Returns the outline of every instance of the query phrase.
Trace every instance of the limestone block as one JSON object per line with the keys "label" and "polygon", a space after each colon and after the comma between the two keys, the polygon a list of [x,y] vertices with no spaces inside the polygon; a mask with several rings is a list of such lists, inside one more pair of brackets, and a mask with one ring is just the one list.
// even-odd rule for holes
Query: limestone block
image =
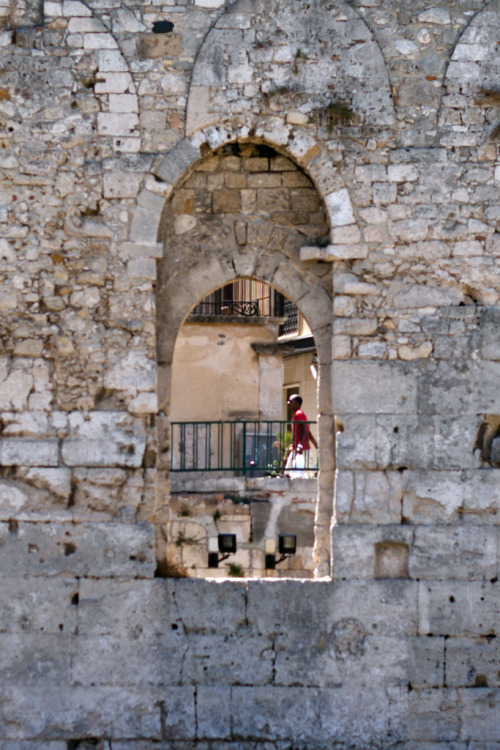
{"label": "limestone block", "polygon": [[497,548],[497,529],[493,527],[472,525],[464,526],[418,526],[415,531],[415,539],[410,554],[410,577],[420,579],[433,578],[437,576],[441,579],[456,579],[469,580],[494,578],[498,571]]}
{"label": "limestone block", "polygon": [[39,440],[28,438],[6,438],[0,441],[0,463],[5,466],[43,466],[54,467],[58,465],[59,461],[59,452],[58,441],[54,439]]}
{"label": "limestone block", "polygon": [[79,590],[80,594],[78,613],[80,634],[89,638],[89,641],[100,636],[112,636],[123,641],[144,639],[147,643],[163,633],[170,633],[185,637],[181,618],[175,603],[175,579],[141,579],[140,583],[131,579],[107,579],[81,579]]}
{"label": "limestone block", "polygon": [[165,633],[150,637],[144,637],[140,625],[126,638],[115,635],[101,636],[85,636],[79,635],[77,648],[74,653],[72,679],[79,684],[90,687],[97,685],[114,685],[118,687],[129,687],[136,686],[146,690],[148,685],[157,685],[179,684],[182,678],[184,656],[189,643],[182,629],[172,631],[169,625],[164,628]]}
{"label": "limestone block", "polygon": [[137,96],[134,94],[123,94],[109,93],[109,113],[134,113],[138,112],[138,105]]}
{"label": "limestone block", "polygon": [[[344,687],[325,689],[267,687],[263,688],[235,687],[232,691],[233,732],[239,736],[248,736],[265,740],[292,740],[293,744],[313,747],[321,743],[326,733],[331,743],[348,743],[352,737],[354,725],[358,744],[376,743],[382,746],[389,741],[389,736],[401,736],[403,731],[402,714],[402,704],[398,701],[390,702],[387,692],[378,688],[364,689],[361,694],[351,688]],[[285,727],[281,719],[284,715],[290,718]],[[363,703],[364,709],[360,714],[359,703]]]}
{"label": "limestone block", "polygon": [[0,672],[4,686],[11,684],[20,684],[25,686],[27,690],[42,686],[49,691],[53,684],[62,683],[69,684],[71,680],[71,665],[73,646],[71,635],[61,632],[54,634],[21,632],[21,634],[4,634],[0,636],[2,647],[0,651]]}
{"label": "limestone block", "polygon": [[209,739],[231,738],[232,732],[231,728],[232,724],[231,719],[231,689],[228,687],[218,686],[217,691],[210,686],[199,685],[197,689],[196,712],[198,736]]}
{"label": "limestone block", "polygon": [[416,375],[408,369],[396,363],[382,362],[378,363],[370,362],[353,362],[337,362],[334,383],[334,401],[337,411],[344,413],[411,413],[415,411],[417,400],[417,384]]}
{"label": "limestone block", "polygon": [[139,416],[149,414],[157,414],[158,408],[157,397],[155,393],[140,393],[129,402],[128,411],[132,414]]}
{"label": "limestone block", "polygon": [[[377,469],[377,458],[376,453],[377,449],[376,426],[375,417],[371,415],[361,416],[348,414],[340,418],[344,427],[343,431],[338,433],[336,437],[336,458],[337,466],[341,469]],[[343,414],[340,409],[338,413]]]}
{"label": "limestone block", "polygon": [[338,274],[334,280],[334,288],[336,294],[355,295],[361,296],[379,294],[379,289],[376,285],[360,281],[354,274],[346,273],[342,274]]}
{"label": "limestone block", "polygon": [[104,197],[109,198],[132,198],[136,196],[140,187],[142,176],[139,174],[128,172],[118,172],[114,171],[109,173],[105,173],[103,181],[104,191]]}
{"label": "limestone block", "polygon": [[72,292],[70,296],[70,304],[75,307],[88,308],[96,307],[99,303],[101,298],[100,292],[98,288],[94,286],[90,286],[82,290]]}
{"label": "limestone block", "polygon": [[[2,569],[26,573],[35,576],[66,575],[123,576],[152,577],[154,570],[154,541],[151,527],[145,523],[135,525],[114,523],[106,524],[47,524],[20,523],[17,533],[7,537],[5,547],[0,552],[2,559]],[[9,560],[3,559],[10,554]]]}
{"label": "limestone block", "polygon": [[128,472],[123,469],[74,469],[73,474],[73,484],[74,494],[73,499],[75,516],[82,518],[85,510],[103,513],[116,514],[119,509],[123,507],[122,492],[128,478]]}
{"label": "limestone block", "polygon": [[409,164],[396,164],[388,166],[388,180],[391,182],[412,182],[417,180],[419,176],[416,166]]}
{"label": "limestone block", "polygon": [[[408,680],[412,688],[438,688],[443,686],[445,671],[445,639],[441,637],[429,637],[416,637],[409,639],[410,653],[408,668]],[[449,639],[446,643],[446,656],[450,645],[456,639]],[[454,686],[454,683],[449,681],[447,665],[446,668],[447,686]]]}
{"label": "limestone block", "polygon": [[101,135],[114,136],[129,136],[138,135],[137,129],[139,125],[139,120],[138,115],[133,113],[129,114],[125,113],[98,113],[98,131]]}
{"label": "limestone block", "polygon": [[381,182],[387,179],[387,168],[381,164],[370,164],[372,165],[355,166],[355,176],[358,181],[364,183]]}
{"label": "limestone block", "polygon": [[172,149],[168,153],[154,169],[154,174],[159,177],[165,182],[171,184],[175,183],[183,174],[186,170],[194,164],[200,157],[200,150],[187,139],[181,141]]}
{"label": "limestone block", "polygon": [[158,223],[159,217],[157,213],[148,209],[139,207],[135,209],[130,229],[130,241],[142,244],[156,244],[158,235]]}
{"label": "limestone block", "polygon": [[67,30],[69,34],[87,32],[105,32],[106,30],[101,21],[96,18],[82,17],[71,17],[67,26]]}
{"label": "limestone block", "polygon": [[459,734],[461,722],[461,706],[457,691],[453,689],[441,689],[431,690],[416,690],[411,692],[409,696],[409,710],[406,727],[408,739],[423,742],[437,742],[442,741],[448,743],[459,738]]}
{"label": "limestone block", "polygon": [[[231,636],[209,631],[205,634],[198,632],[188,635],[186,652],[184,662],[184,670],[195,684],[223,686],[227,684],[229,675],[232,684],[242,684],[265,685],[272,681],[274,654],[271,640],[267,634],[256,631],[253,627],[242,622]],[[259,658],[255,660],[255,654],[259,654]],[[215,580],[222,583],[220,578]]]}
{"label": "limestone block", "polygon": [[446,678],[448,687],[499,687],[500,678],[498,672],[498,666],[500,658],[500,646],[497,638],[488,637],[484,638],[448,638],[446,649]]}
{"label": "limestone block", "polygon": [[133,90],[133,82],[130,73],[126,72],[105,72],[100,70],[96,75],[97,80],[94,86],[94,90],[96,94],[112,94],[110,93],[120,94],[134,91]]}
{"label": "limestone block", "polygon": [[[479,403],[488,404],[488,395],[492,395],[492,407],[499,399],[495,398],[494,389],[488,381],[488,375],[485,371],[485,379],[481,380],[479,376],[479,370],[481,366],[475,368],[469,367],[463,367],[458,374],[455,363],[441,360],[434,371],[430,371],[419,379],[418,404],[418,413],[425,415],[439,415],[443,417],[450,417],[457,414],[470,415],[482,410],[491,413],[495,413],[495,409],[483,408]],[[491,363],[483,363],[482,368],[486,365]]]}
{"label": "limestone block", "polygon": [[68,466],[118,466],[137,467],[141,466],[145,450],[146,438],[143,425],[137,420],[126,413],[118,412],[91,412],[86,419],[81,413],[71,413],[69,419],[69,436],[63,441],[62,450],[62,456],[64,463]]}
{"label": "limestone block", "polygon": [[104,384],[107,389],[123,391],[131,396],[136,396],[138,391],[149,391],[154,389],[156,382],[156,363],[148,358],[145,352],[135,349],[111,362],[104,376]]}
{"label": "limestone block", "polygon": [[481,746],[488,748],[490,739],[498,737],[498,716],[500,696],[500,690],[496,688],[490,689],[486,688],[464,689],[457,690],[461,701],[461,710],[460,714],[461,722],[460,738],[464,740],[475,740]]}
{"label": "limestone block", "polygon": [[325,196],[325,202],[328,213],[330,217],[332,227],[348,225],[355,223],[352,207],[349,194],[347,188],[342,188]]}
{"label": "limestone block", "polygon": [[[339,316],[352,317],[356,317],[356,302],[353,298],[349,296],[339,295],[335,295],[334,300],[334,315],[338,318]],[[336,323],[339,321],[335,321]]]}
{"label": "limestone block", "polygon": [[363,244],[331,244],[326,247],[325,252],[325,260],[330,261],[357,259],[362,259],[368,257],[368,246]]}
{"label": "limestone block", "polygon": [[25,481],[30,484],[40,489],[46,490],[59,501],[68,501],[71,491],[71,470],[62,467],[58,468],[37,468],[28,469],[25,475]]}
{"label": "limestone block", "polygon": [[118,44],[112,35],[108,33],[85,33],[83,40],[84,49],[95,50],[113,50],[118,48]]}
{"label": "limestone block", "polygon": [[496,308],[489,308],[484,311],[481,317],[481,356],[485,359],[500,361],[500,309]]}
{"label": "limestone block", "polygon": [[404,471],[403,503],[403,516],[413,523],[444,523],[458,520],[462,515],[463,510],[465,486],[461,472],[431,471],[427,470],[423,471]]}
{"label": "limestone block", "polygon": [[333,349],[334,359],[349,359],[351,355],[352,351],[351,339],[349,336],[335,335],[333,338]]}
{"label": "limestone block", "polygon": [[497,634],[500,610],[497,582],[467,581],[449,581],[424,582],[419,583],[418,599],[419,635],[469,636],[473,637]]}
{"label": "limestone block", "polygon": [[161,258],[163,254],[163,245],[160,243],[125,242],[121,244],[120,249],[123,256],[132,258],[137,257],[142,257]]}
{"label": "limestone block", "polygon": [[370,336],[377,332],[378,321],[367,318],[343,317],[334,321],[334,332],[340,334],[348,334],[356,336]]}
{"label": "limestone block", "polygon": [[372,341],[358,344],[357,350],[358,358],[383,359],[386,353],[387,349],[387,344],[383,342]]}
{"label": "limestone block", "polygon": [[[417,285],[407,285],[405,288],[397,293],[394,298],[395,307],[402,308],[442,307],[450,305],[458,305],[462,298],[461,290],[444,287]],[[410,241],[423,238],[419,238],[411,237]]]}
{"label": "limestone block", "polygon": [[[75,596],[78,592],[78,581],[69,577],[57,578],[24,577],[21,570],[10,576],[5,569],[0,590],[0,629],[2,633],[23,634],[40,633],[56,635],[63,633],[67,634],[76,632],[78,609],[75,603]],[[1,540],[10,545],[9,537],[14,536],[16,532],[10,531],[5,523],[0,526]]]}
{"label": "limestone block", "polygon": [[62,5],[63,11],[63,16],[68,17],[76,16],[77,17],[88,17],[93,15],[91,9],[78,0],[64,0]]}
{"label": "limestone block", "polygon": [[30,498],[25,489],[18,486],[12,482],[4,481],[0,481],[0,516],[3,519],[7,519],[13,515],[18,513],[22,510],[24,510],[29,503]]}
{"label": "limestone block", "polygon": [[43,350],[44,346],[44,342],[42,340],[34,339],[25,339],[16,344],[14,351],[14,356],[36,357],[34,358],[41,357]]}
{"label": "limestone block", "polygon": [[500,362],[494,361],[485,361],[479,363],[478,367],[473,370],[472,391],[476,408],[476,412],[483,412],[487,414],[500,414],[500,391],[497,386],[500,373]]}
{"label": "limestone block", "polygon": [[402,478],[400,472],[382,472],[346,471],[338,469],[336,473],[335,488],[335,511],[337,523],[399,523],[401,516]]}
{"label": "limestone block", "polygon": [[498,523],[498,519],[500,511],[500,489],[498,481],[498,475],[496,470],[480,470],[471,470],[464,472],[462,489],[463,491],[463,520],[475,523]]}
{"label": "limestone block", "polygon": [[375,559],[376,545],[383,543],[394,543],[406,545],[411,545],[413,530],[405,526],[390,525],[376,527],[359,524],[346,524],[338,523],[332,530],[333,568],[333,576],[334,580],[345,579],[359,579],[373,578],[375,574]]}
{"label": "limestone block", "polygon": [[19,686],[9,686],[8,697],[4,695],[4,705],[9,717],[9,725],[5,733],[7,739],[17,739],[35,736],[48,740],[74,736],[75,727],[81,727],[86,735],[88,727],[94,736],[139,736],[145,738],[177,737],[194,736],[194,722],[193,688],[188,687],[163,687],[161,697],[172,710],[162,720],[158,693],[150,690],[141,690],[103,686],[90,690],[86,687],[65,685],[53,685],[49,691],[45,686],[28,690]]}
{"label": "limestone block", "polygon": [[33,378],[30,366],[19,360],[14,360],[14,363],[9,357],[0,357],[0,409],[10,411],[10,410],[19,411],[26,409],[28,396],[33,387]]}
{"label": "limestone block", "polygon": [[146,27],[144,23],[142,23],[133,11],[125,8],[119,8],[114,15],[113,22],[113,32],[125,32],[132,33],[140,31],[144,31]]}

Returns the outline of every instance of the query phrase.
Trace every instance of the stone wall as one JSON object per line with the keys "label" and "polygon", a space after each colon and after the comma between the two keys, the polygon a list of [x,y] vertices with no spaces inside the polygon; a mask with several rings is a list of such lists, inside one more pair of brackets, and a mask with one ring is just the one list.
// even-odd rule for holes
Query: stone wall
{"label": "stone wall", "polygon": [[[145,749],[192,750],[403,748],[410,750],[500,750],[498,641],[500,337],[500,226],[498,1],[288,0],[58,1],[0,0],[0,483],[1,629],[0,741],[7,750]],[[211,290],[242,276],[267,282],[294,300],[309,323],[318,346],[320,466],[314,528],[316,581],[218,581],[162,579],[165,528],[174,519],[169,478],[169,425],[172,352],[179,327],[193,305]],[[335,440],[334,417],[344,425]]]}

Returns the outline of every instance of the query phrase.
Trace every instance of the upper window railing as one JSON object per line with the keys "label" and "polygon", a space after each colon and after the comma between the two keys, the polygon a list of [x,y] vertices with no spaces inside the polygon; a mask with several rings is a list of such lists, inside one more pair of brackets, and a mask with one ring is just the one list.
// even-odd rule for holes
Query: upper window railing
{"label": "upper window railing", "polygon": [[286,317],[291,316],[295,321],[295,330],[297,326],[297,308],[291,301],[265,283],[246,279],[233,282],[213,292],[196,305],[190,316],[221,315],[234,315],[248,317]]}

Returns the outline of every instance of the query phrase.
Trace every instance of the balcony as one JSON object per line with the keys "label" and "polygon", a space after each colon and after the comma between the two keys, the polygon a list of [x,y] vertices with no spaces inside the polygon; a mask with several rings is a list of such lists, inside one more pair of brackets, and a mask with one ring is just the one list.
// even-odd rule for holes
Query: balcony
{"label": "balcony", "polygon": [[[210,472],[236,476],[263,477],[295,476],[313,478],[318,469],[316,455],[312,451],[306,451],[298,467],[286,466],[292,439],[291,422],[286,420],[232,420],[234,421],[171,422],[172,453],[171,472]],[[301,422],[301,425],[313,426],[317,422]]]}

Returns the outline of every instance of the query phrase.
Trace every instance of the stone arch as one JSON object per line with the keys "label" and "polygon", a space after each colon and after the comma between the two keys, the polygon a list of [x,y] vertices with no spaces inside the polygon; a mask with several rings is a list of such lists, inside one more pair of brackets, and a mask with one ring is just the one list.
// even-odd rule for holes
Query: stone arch
{"label": "stone arch", "polygon": [[274,0],[237,0],[226,13],[222,14],[207,35],[199,51],[193,71],[189,90],[186,120],[187,136],[214,123],[237,121],[252,129],[268,116],[279,122],[284,136],[295,125],[306,125],[320,131],[325,138],[339,126],[356,126],[362,122],[365,134],[368,127],[378,130],[392,126],[395,122],[393,101],[385,61],[369,27],[357,11],[342,0],[320,0],[302,5],[297,3],[284,5]]}
{"label": "stone arch", "polygon": [[500,31],[500,0],[492,0],[473,16],[456,43],[447,68],[444,82],[445,88],[439,119],[439,134],[440,144],[444,146],[474,146],[486,144],[491,137],[495,141],[500,123],[500,90],[498,84],[500,72],[500,55],[498,51],[498,35]]}
{"label": "stone arch", "polygon": [[159,454],[167,457],[167,463],[159,468],[168,470],[168,436],[168,421],[173,350],[179,327],[195,304],[214,289],[238,278],[252,278],[266,283],[280,291],[295,302],[311,326],[318,351],[320,374],[318,406],[321,466],[315,524],[316,531],[315,556],[317,576],[330,573],[330,526],[332,517],[334,457],[331,374],[332,368],[332,292],[331,265],[320,261],[301,262],[300,251],[302,244],[319,240],[330,232],[324,204],[309,177],[288,158],[260,143],[245,142],[218,149],[199,161],[173,190],[163,212],[159,235],[165,251],[159,265],[157,292],[157,326],[159,437]]}
{"label": "stone arch", "polygon": [[153,243],[158,235],[163,206],[159,201],[154,201],[153,196],[160,195],[166,199],[185,176],[209,150],[214,150],[232,142],[251,140],[262,142],[293,160],[312,179],[325,207],[332,232],[337,228],[357,225],[355,211],[339,167],[333,160],[326,146],[318,142],[306,128],[295,127],[288,132],[286,138],[280,138],[279,125],[272,121],[264,120],[251,137],[249,128],[229,125],[211,126],[200,131],[190,138],[185,138],[166,154],[161,156],[153,167],[151,175],[145,183],[143,204],[137,209],[131,225],[131,239],[135,239],[134,226],[148,224],[148,239]]}
{"label": "stone arch", "polygon": [[139,152],[141,148],[138,99],[135,85],[126,60],[114,36],[89,6],[80,0],[74,0],[70,3],[56,2],[45,3],[44,14],[47,22],[56,21],[60,24],[65,24],[64,33],[64,43],[72,50],[74,58],[79,58],[80,67],[84,67],[85,57],[90,78],[86,85],[92,85],[95,97],[99,100],[100,110],[97,114],[96,128],[99,137],[109,139],[111,150],[118,154]]}

